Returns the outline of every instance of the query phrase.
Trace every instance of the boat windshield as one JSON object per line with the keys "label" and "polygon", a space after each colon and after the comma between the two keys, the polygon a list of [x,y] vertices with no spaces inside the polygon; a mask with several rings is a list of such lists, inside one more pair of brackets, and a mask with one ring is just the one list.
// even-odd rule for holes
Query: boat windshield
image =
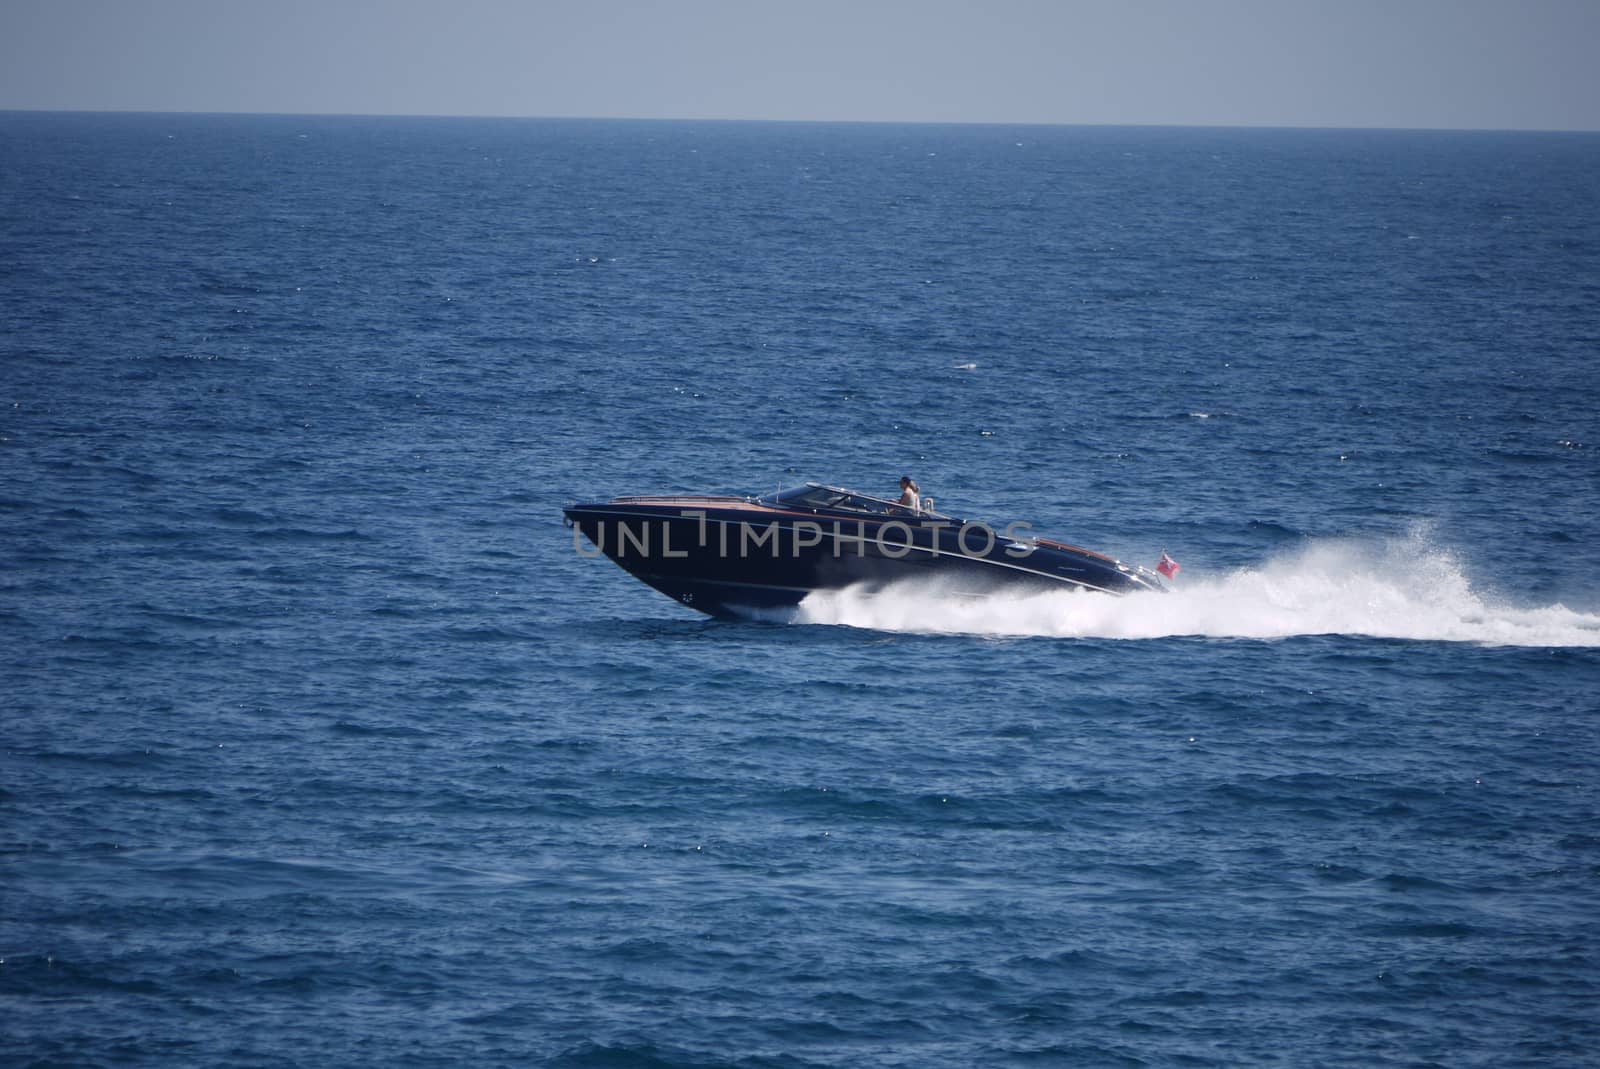
{"label": "boat windshield", "polygon": [[912,510],[897,503],[848,490],[815,483],[808,483],[802,486],[781,490],[762,499],[763,503],[780,507],[879,514],[914,515]]}

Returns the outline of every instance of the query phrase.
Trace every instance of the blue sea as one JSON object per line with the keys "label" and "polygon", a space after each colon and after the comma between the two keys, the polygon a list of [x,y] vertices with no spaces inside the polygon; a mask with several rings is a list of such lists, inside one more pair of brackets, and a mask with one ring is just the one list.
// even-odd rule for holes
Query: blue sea
{"label": "blue sea", "polygon": [[[1101,1066],[1600,1066],[1600,134],[2,113],[0,133],[0,1064],[23,1066],[525,1066],[561,1069]],[[915,588],[813,595],[792,618],[704,619],[575,547],[562,505],[629,492],[762,493],[813,478],[891,497],[904,473],[952,514],[1015,523],[1149,567],[1165,549],[1183,566],[1168,595],[1031,594],[976,600]]]}

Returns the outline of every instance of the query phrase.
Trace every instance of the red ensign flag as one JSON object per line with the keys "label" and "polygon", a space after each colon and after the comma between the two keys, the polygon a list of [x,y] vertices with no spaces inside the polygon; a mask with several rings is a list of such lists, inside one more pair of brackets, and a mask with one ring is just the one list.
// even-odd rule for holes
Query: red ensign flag
{"label": "red ensign flag", "polygon": [[1173,577],[1181,570],[1181,566],[1163,550],[1161,557],[1156,567],[1157,571],[1169,579]]}

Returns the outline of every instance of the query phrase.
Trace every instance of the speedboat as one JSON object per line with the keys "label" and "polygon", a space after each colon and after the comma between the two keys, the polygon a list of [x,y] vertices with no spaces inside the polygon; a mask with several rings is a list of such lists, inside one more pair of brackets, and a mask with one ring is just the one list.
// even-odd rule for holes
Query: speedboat
{"label": "speedboat", "polygon": [[639,580],[682,604],[715,617],[745,616],[765,610],[794,608],[811,592],[863,585],[871,591],[905,580],[938,580],[943,591],[981,595],[1004,589],[1062,589],[1116,595],[1165,589],[1155,573],[1086,549],[1032,535],[1027,523],[1011,523],[1004,528],[934,512],[929,498],[917,508],[839,487],[812,482],[761,497],[661,495],[616,497],[608,501],[573,504],[563,510],[577,551],[584,556],[606,556]]}

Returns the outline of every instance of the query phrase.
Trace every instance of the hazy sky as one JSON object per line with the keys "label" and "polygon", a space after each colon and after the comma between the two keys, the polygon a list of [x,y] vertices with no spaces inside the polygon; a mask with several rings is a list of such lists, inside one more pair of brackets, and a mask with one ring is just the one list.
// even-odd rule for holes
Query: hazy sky
{"label": "hazy sky", "polygon": [[1600,129],[1600,0],[876,0],[0,0],[0,109],[51,109],[1165,124]]}

